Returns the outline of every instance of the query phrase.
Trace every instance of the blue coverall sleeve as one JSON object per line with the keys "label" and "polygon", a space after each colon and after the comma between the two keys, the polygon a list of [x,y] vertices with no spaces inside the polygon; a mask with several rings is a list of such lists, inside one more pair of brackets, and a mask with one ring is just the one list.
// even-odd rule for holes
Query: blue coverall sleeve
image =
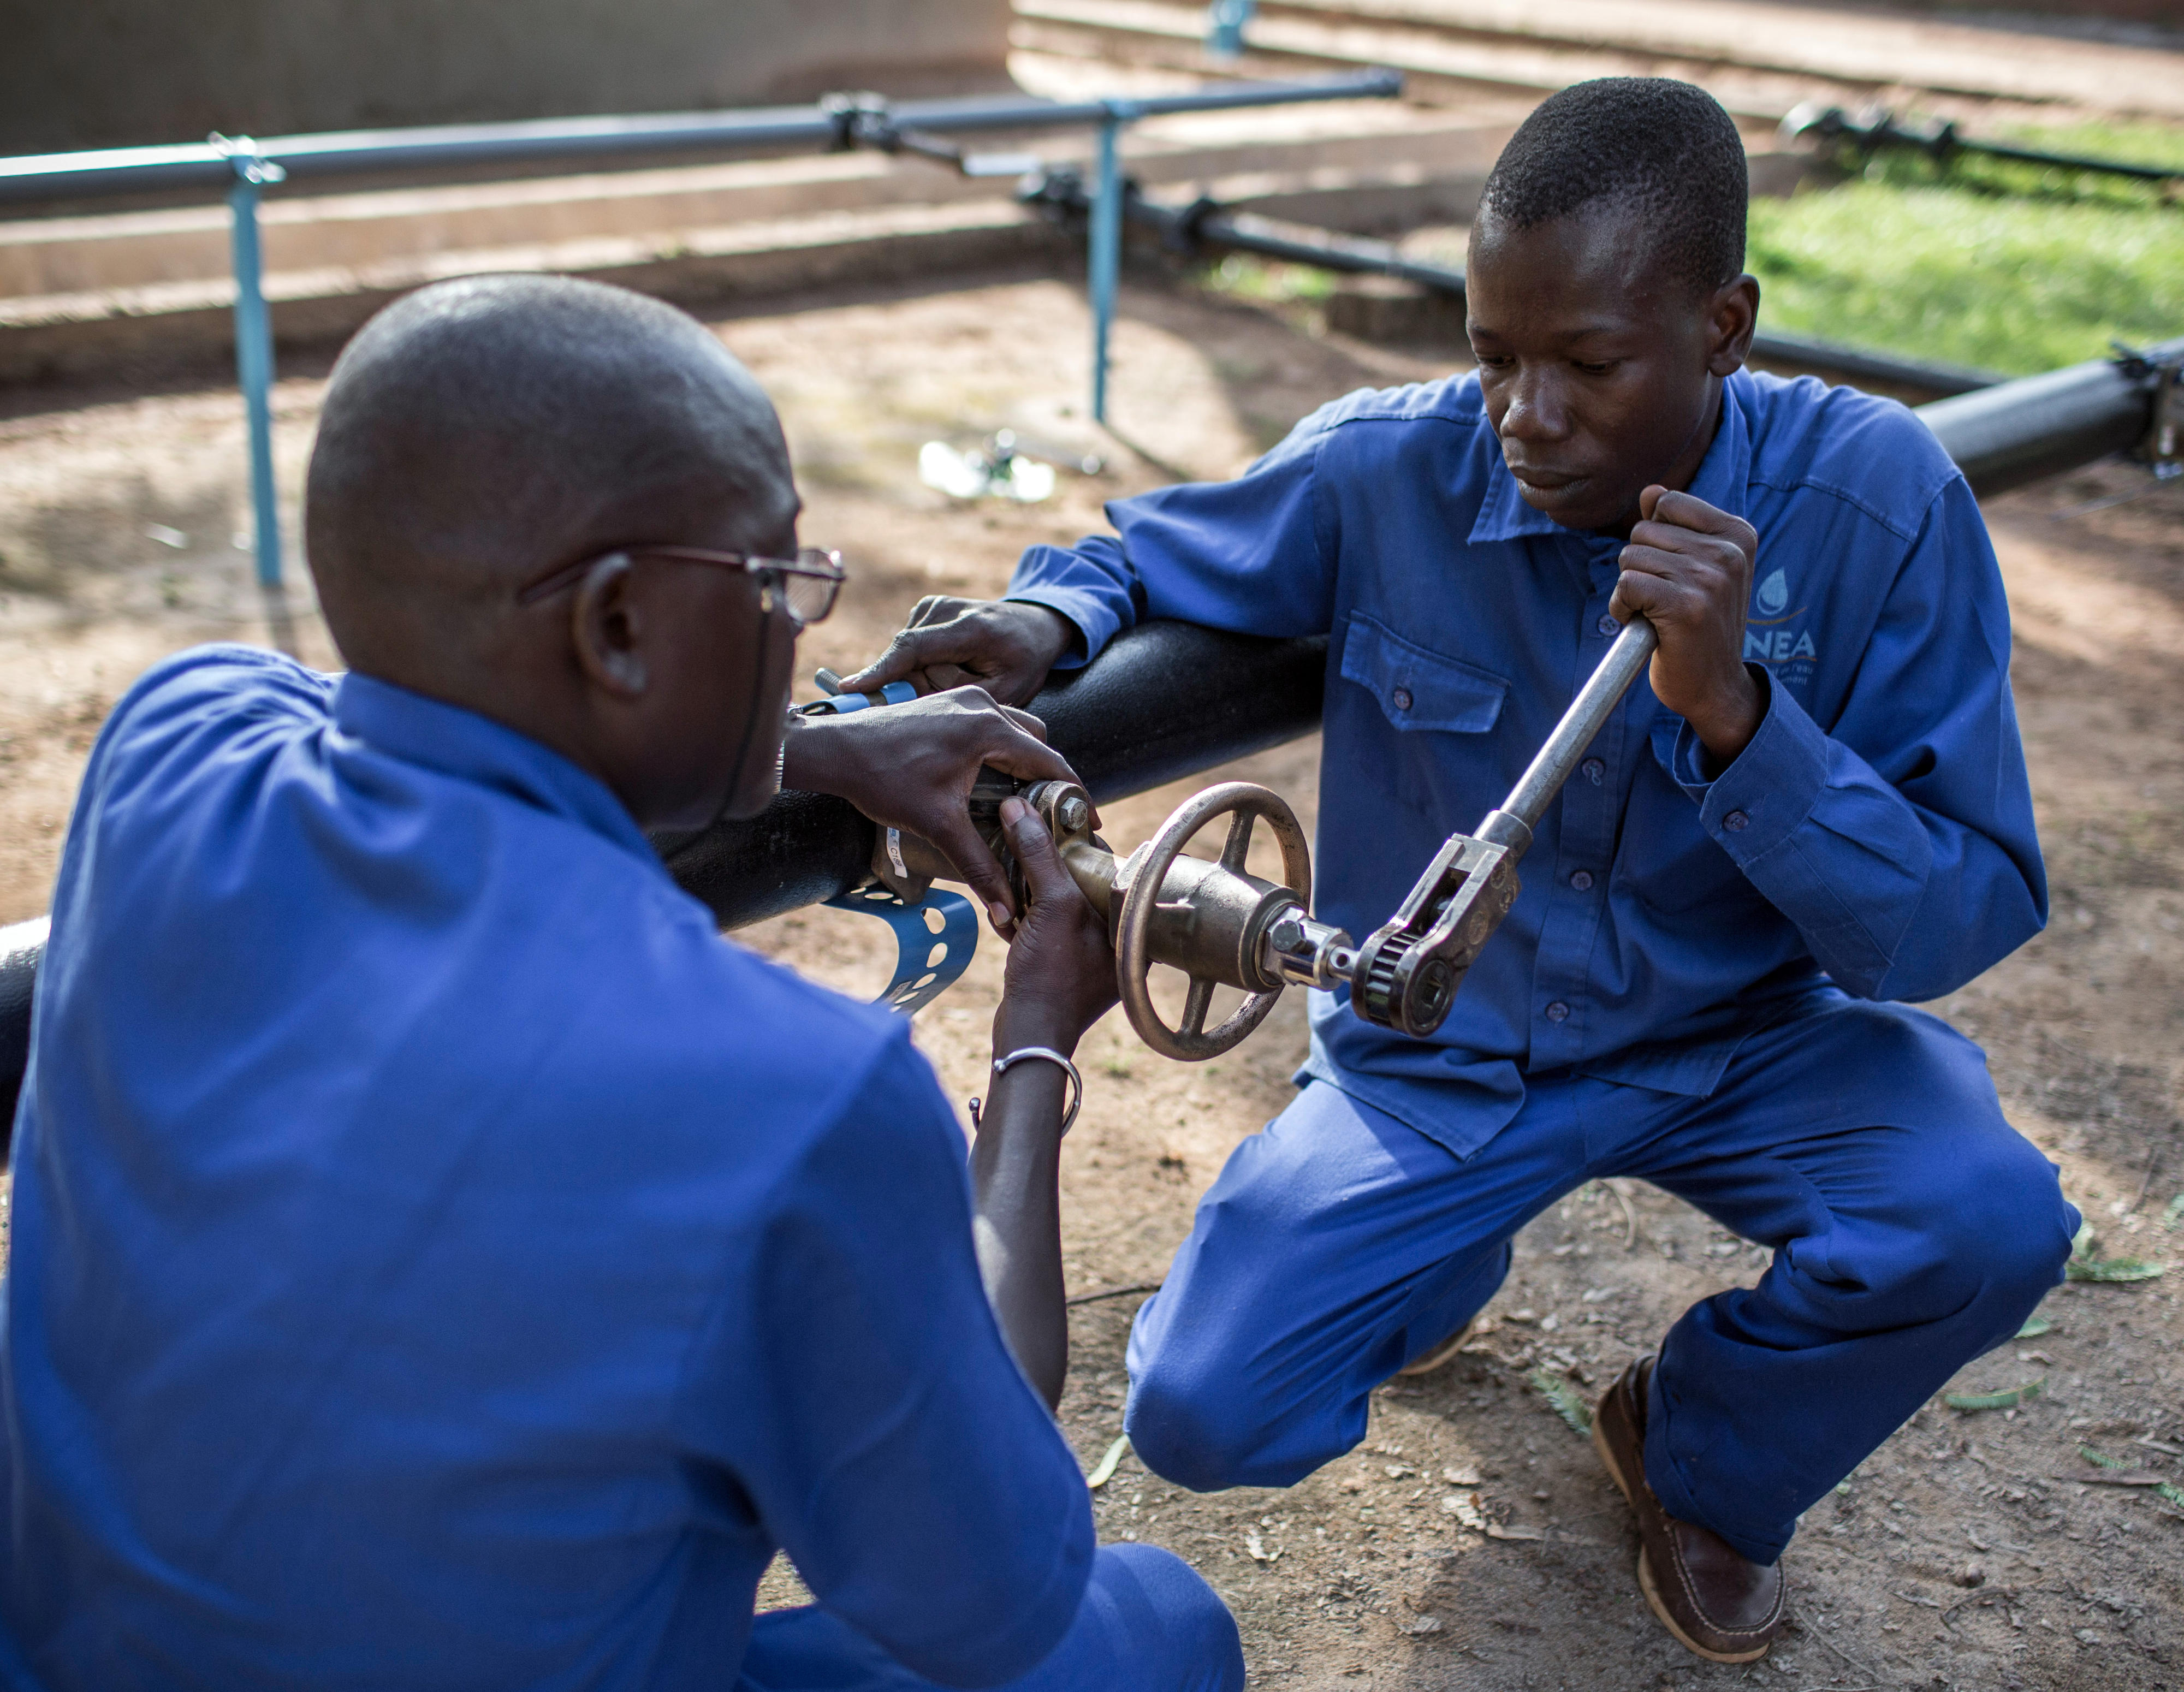
{"label": "blue coverall sleeve", "polygon": [[864,1076],[849,1077],[831,1130],[813,1143],[764,1238],[750,1243],[752,1272],[733,1307],[716,1313],[684,1388],[684,1419],[704,1444],[709,1406],[733,1405],[740,1449],[723,1453],[724,1465],[820,1601],[916,1674],[948,1686],[989,1687],[1021,1677],[1051,1652],[1072,1623],[1089,1578],[1096,1539],[1083,1472],[1055,1422],[1013,1361],[985,1299],[975,1259],[963,1138],[932,1074],[902,1032]]}
{"label": "blue coverall sleeve", "polygon": [[2036,934],[2047,920],[2047,888],[2008,678],[2009,627],[2000,570],[1970,490],[1959,476],[1938,493],[1892,582],[1845,704],[1826,732],[1774,681],[1760,730],[1731,765],[1710,782],[1702,776],[1702,747],[1685,724],[1672,754],[1675,778],[1700,804],[1702,824],[1760,891],[1800,928],[1817,960],[1846,991],[1865,999],[1925,1000],[1951,992]]}
{"label": "blue coverall sleeve", "polygon": [[1113,636],[1145,618],[1177,619],[1236,632],[1274,636],[1326,633],[1332,623],[1336,549],[1318,487],[1318,459],[1330,437],[1323,423],[1332,407],[1307,419],[1240,477],[1227,482],[1180,484],[1106,505],[1116,535],[1089,537],[1072,548],[1035,546],[1020,559],[1006,598],[1044,604],[1071,620],[1084,636],[1085,652],[1058,661],[1057,669],[1088,663]]}

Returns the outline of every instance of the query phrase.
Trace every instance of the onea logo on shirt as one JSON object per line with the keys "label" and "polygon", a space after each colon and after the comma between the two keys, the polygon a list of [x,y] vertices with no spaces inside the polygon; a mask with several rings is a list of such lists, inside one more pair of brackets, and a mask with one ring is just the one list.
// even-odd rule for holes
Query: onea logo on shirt
{"label": "onea logo on shirt", "polygon": [[1817,648],[1809,632],[1786,626],[1802,616],[1807,607],[1786,609],[1791,594],[1785,570],[1777,569],[1760,581],[1754,596],[1757,615],[1748,617],[1742,653],[1745,660],[1774,665],[1793,665],[1797,667],[1784,673],[1786,680],[1803,680],[1809,676]]}

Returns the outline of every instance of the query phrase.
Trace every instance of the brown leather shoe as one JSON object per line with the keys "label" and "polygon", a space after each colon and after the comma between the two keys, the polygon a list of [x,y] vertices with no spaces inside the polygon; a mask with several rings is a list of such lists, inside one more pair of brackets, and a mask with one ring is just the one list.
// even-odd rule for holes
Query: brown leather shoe
{"label": "brown leather shoe", "polygon": [[1645,1478],[1643,1455],[1646,1394],[1652,1359],[1637,1360],[1610,1386],[1596,1409],[1591,1433],[1601,1459],[1635,1513],[1641,1538],[1636,1571],[1641,1589],[1654,1614],[1680,1642],[1699,1656],[1725,1664],[1750,1661],[1765,1655],[1785,1622],[1785,1583],[1780,1563],[1763,1567],[1748,1561],[1709,1529],[1669,1517]]}

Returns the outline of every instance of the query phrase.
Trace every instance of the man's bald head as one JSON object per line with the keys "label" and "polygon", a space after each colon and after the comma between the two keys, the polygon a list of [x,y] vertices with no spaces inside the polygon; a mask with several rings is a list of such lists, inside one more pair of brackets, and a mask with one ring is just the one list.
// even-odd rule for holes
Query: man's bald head
{"label": "man's bald head", "polygon": [[666,304],[620,289],[554,277],[514,276],[451,281],[411,294],[373,319],[342,353],[329,386],[309,474],[305,510],[309,555],[331,632],[351,665],[447,697],[470,693],[433,685],[473,669],[522,584],[590,554],[630,543],[689,543],[704,532],[717,545],[772,547],[793,520],[796,504],[785,446],[772,406],[751,376],[701,324]]}

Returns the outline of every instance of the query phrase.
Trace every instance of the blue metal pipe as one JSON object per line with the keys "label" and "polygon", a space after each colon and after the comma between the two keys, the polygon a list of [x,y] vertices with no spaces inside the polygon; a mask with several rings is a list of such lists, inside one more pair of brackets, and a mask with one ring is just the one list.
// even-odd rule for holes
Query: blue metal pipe
{"label": "blue metal pipe", "polygon": [[[839,134],[837,114],[816,106],[320,133],[259,140],[257,155],[297,179],[497,164],[591,164],[649,154],[830,145]],[[231,153],[222,142],[0,158],[0,203],[27,203],[193,189],[224,192],[231,179]],[[1053,102],[1016,97],[910,102],[889,108],[898,126],[936,133],[1084,127],[1105,123],[1112,114],[1108,101]],[[1294,82],[1238,82],[1187,93],[1147,97],[1134,103],[1139,116],[1401,95],[1403,78],[1390,70]]]}
{"label": "blue metal pipe", "polygon": [[273,464],[270,392],[275,368],[269,313],[263,291],[263,264],[258,209],[262,186],[281,180],[281,167],[266,161],[247,140],[228,142],[233,180],[227,196],[231,212],[232,266],[237,291],[234,309],[237,364],[248,426],[256,576],[262,587],[278,587],[282,576],[281,543]]}
{"label": "blue metal pipe", "polygon": [[1095,190],[1091,211],[1089,244],[1089,287],[1094,321],[1091,386],[1091,415],[1095,423],[1106,423],[1109,342],[1118,278],[1123,186],[1119,167],[1118,151],[1119,131],[1129,114],[1123,103],[1115,102],[1098,131]]}

